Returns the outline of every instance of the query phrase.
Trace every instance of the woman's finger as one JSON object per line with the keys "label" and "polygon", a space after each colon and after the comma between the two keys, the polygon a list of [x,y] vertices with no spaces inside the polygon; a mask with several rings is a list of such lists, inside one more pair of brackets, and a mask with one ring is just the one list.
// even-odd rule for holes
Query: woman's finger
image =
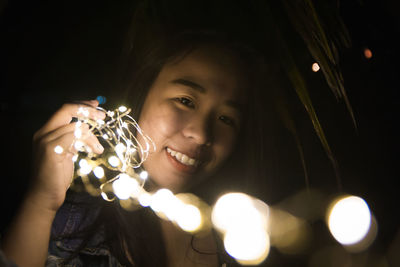
{"label": "woman's finger", "polygon": [[[90,118],[94,120],[101,119],[105,119],[105,113],[95,108],[99,103],[96,101],[85,101],[81,104],[64,104],[49,120],[34,136],[34,140],[39,138],[45,134],[54,130],[62,126],[70,123],[73,117],[84,116]],[[87,105],[88,103],[94,105],[96,106]]]}
{"label": "woman's finger", "polygon": [[[103,146],[102,146],[95,135],[87,129],[82,131],[82,135],[78,139],[76,136],[75,130],[71,130],[71,128],[68,132],[65,128],[70,128],[72,127],[63,127],[54,132],[53,132],[51,136],[47,136],[41,140],[41,144],[46,147],[50,145],[52,150],[58,154],[62,154],[64,152],[70,152],[74,154],[79,151],[81,146],[85,146],[88,151],[93,152],[97,154],[101,154],[104,150]],[[58,143],[57,142],[58,140],[62,140]]]}
{"label": "woman's finger", "polygon": [[44,134],[40,139],[41,142],[47,143],[65,134],[73,131],[76,138],[80,138],[83,134],[86,134],[89,130],[89,125],[85,123],[82,123],[78,128],[77,126],[77,122],[75,122],[60,127],[48,133]]}
{"label": "woman's finger", "polygon": [[96,136],[94,136],[91,132],[84,140],[83,138],[84,143],[89,147],[91,148],[94,153],[99,154],[103,153],[104,149],[102,145],[100,143]]}

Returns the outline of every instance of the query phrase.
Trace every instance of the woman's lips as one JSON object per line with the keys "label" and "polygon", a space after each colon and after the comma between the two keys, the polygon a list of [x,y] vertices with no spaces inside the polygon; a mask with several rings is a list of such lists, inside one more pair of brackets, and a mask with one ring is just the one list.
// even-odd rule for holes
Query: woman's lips
{"label": "woman's lips", "polygon": [[165,153],[170,163],[178,170],[182,172],[189,173],[193,173],[195,172],[197,168],[197,164],[193,165],[186,165],[177,160],[176,157],[173,156],[169,153],[168,153],[167,149],[165,149]]}

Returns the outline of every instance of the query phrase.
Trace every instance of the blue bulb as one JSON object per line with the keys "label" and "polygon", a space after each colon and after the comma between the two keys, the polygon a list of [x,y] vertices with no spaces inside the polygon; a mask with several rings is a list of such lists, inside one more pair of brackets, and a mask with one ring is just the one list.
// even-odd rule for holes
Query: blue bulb
{"label": "blue bulb", "polygon": [[100,105],[106,103],[106,97],[102,96],[97,96],[96,100],[98,101]]}

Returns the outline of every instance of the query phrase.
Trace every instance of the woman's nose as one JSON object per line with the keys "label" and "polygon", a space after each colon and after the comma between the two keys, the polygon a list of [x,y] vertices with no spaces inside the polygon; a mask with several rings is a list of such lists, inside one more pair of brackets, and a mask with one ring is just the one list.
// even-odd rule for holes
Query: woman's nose
{"label": "woman's nose", "polygon": [[183,130],[183,134],[186,138],[190,139],[194,142],[199,145],[210,145],[212,141],[212,127],[211,122],[209,118],[205,116],[195,116],[193,117],[188,119],[187,123]]}

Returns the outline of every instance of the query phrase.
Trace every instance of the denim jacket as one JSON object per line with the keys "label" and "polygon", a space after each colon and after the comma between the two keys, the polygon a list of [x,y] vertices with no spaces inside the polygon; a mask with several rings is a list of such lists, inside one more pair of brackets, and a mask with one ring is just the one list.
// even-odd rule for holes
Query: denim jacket
{"label": "denim jacket", "polygon": [[93,206],[89,208],[86,206],[90,201],[90,197],[83,194],[68,192],[67,196],[67,200],[58,211],[52,225],[48,256],[46,266],[56,267],[57,266],[86,266],[90,267],[92,266],[103,267],[108,266],[112,267],[123,266],[118,262],[116,258],[112,256],[109,249],[103,242],[105,237],[104,229],[94,234],[83,249],[66,264],[63,263],[63,260],[71,256],[74,251],[80,246],[82,240],[78,238],[74,239],[65,237],[87,226],[93,222],[99,213],[100,208]]}
{"label": "denim jacket", "polygon": [[[105,243],[104,245],[105,233],[104,229],[95,233],[88,242],[85,247],[66,264],[62,261],[71,256],[74,251],[79,247],[82,239],[77,239],[66,238],[65,236],[82,229],[92,223],[100,212],[100,208],[93,206],[85,206],[89,202],[91,197],[76,193],[70,192],[67,195],[68,201],[64,203],[57,213],[52,226],[51,235],[52,237],[49,246],[49,251],[46,266],[50,267],[67,266],[71,266],[82,267],[80,266],[95,267],[116,267],[123,266],[110,252],[110,250]],[[220,266],[237,266],[231,257],[222,252],[219,258]]]}

